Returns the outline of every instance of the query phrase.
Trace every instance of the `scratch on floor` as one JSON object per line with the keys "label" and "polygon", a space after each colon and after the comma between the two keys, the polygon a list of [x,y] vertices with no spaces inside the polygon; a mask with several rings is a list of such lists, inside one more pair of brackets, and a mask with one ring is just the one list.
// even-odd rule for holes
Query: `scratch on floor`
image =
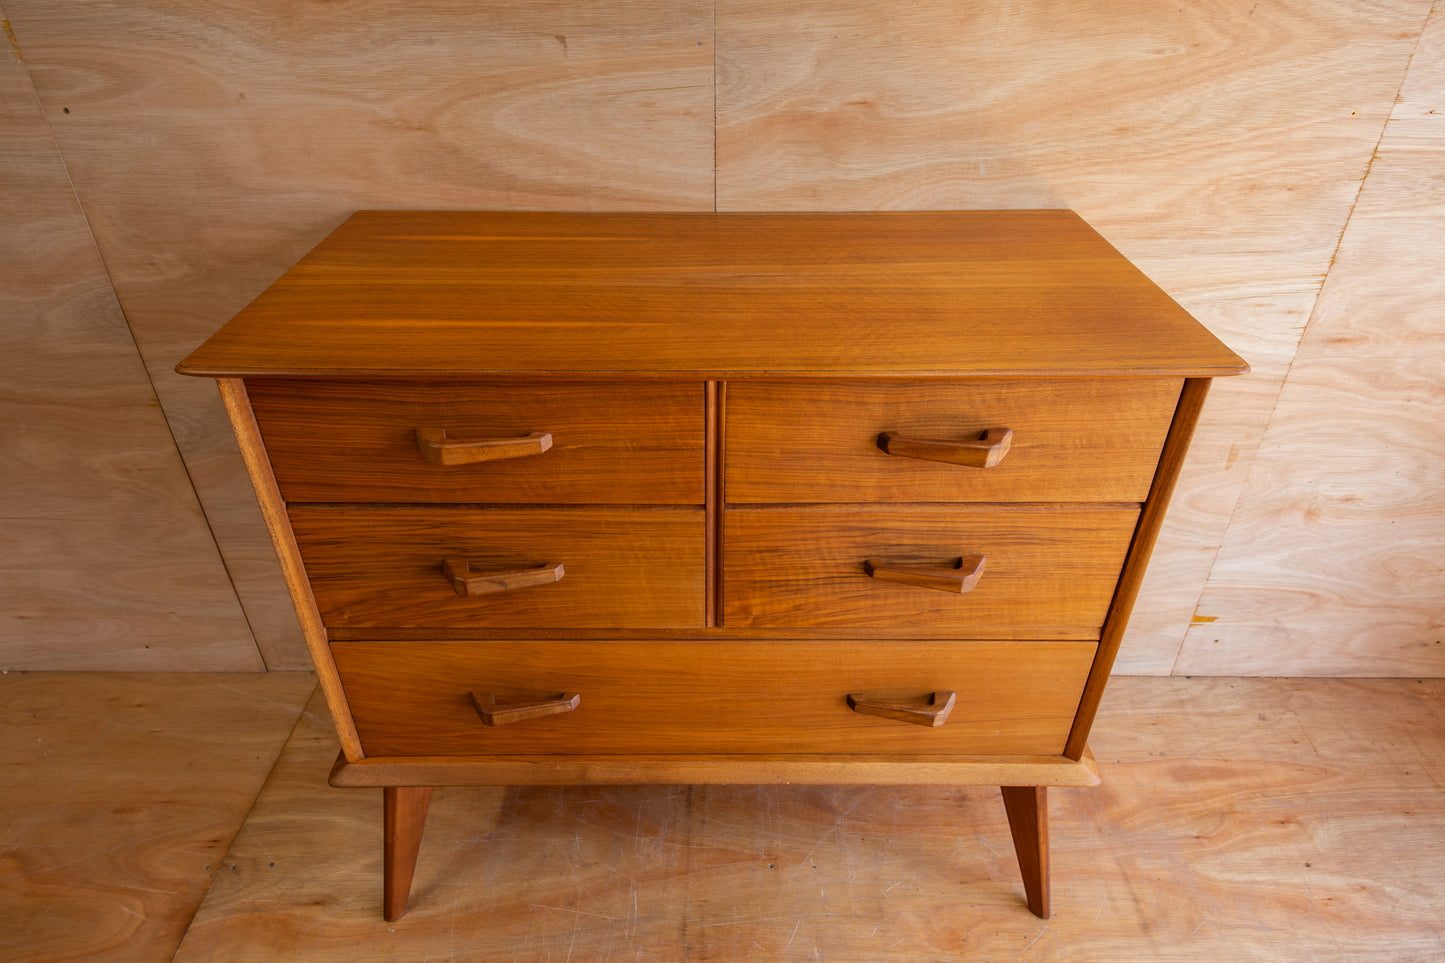
{"label": "scratch on floor", "polygon": [[620,96],[637,93],[702,88],[706,87],[710,88],[712,84],[699,84],[697,85],[687,85],[667,87],[630,89],[628,90],[613,92],[607,96]]}
{"label": "scratch on floor", "polygon": [[699,924],[697,928],[707,928],[719,926],[735,926],[755,923],[777,921],[784,921],[788,919],[800,920],[806,918],[832,918],[835,914],[827,913],[817,914],[785,915],[776,917],[746,918]]}
{"label": "scratch on floor", "polygon": [[298,717],[305,709],[305,701],[309,700],[310,693],[307,694],[307,700],[303,700],[303,704],[295,705],[262,696],[228,684],[220,683],[219,687],[259,701],[282,707],[291,712],[297,713]]}
{"label": "scratch on floor", "polygon": [[617,922],[619,918],[608,914],[598,913],[594,913],[576,909],[545,904],[527,903],[528,907],[532,909],[543,909],[606,920],[609,922]]}

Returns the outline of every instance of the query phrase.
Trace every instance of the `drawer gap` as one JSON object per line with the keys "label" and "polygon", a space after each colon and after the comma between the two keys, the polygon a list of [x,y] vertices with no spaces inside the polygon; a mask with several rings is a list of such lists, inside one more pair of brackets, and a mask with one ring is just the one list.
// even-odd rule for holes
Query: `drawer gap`
{"label": "drawer gap", "polygon": [[312,511],[347,510],[410,511],[468,510],[572,512],[578,511],[647,512],[694,510],[705,508],[703,503],[651,504],[605,503],[516,503],[494,502],[403,503],[397,502],[302,502],[286,502],[288,508]]}
{"label": "drawer gap", "polygon": [[723,507],[727,512],[751,512],[775,510],[806,511],[834,511],[894,513],[904,510],[951,512],[994,512],[1020,514],[1065,510],[1072,511],[1138,511],[1143,503],[1136,502],[985,502],[976,503],[944,502],[916,502],[904,504],[830,502],[790,503],[765,503],[728,504]]}

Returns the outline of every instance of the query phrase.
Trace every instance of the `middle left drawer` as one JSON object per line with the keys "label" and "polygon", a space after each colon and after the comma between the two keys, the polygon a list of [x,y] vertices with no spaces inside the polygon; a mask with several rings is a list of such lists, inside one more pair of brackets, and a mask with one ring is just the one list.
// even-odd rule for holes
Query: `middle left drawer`
{"label": "middle left drawer", "polygon": [[[531,382],[508,380],[477,382],[248,378],[247,390],[283,498],[288,502],[618,504],[702,505],[705,499],[705,393],[699,382]],[[429,456],[427,438],[448,449],[444,458],[434,446]]]}
{"label": "middle left drawer", "polygon": [[381,508],[311,505],[289,507],[288,514],[323,623],[332,628],[544,628],[692,629],[704,626],[706,585],[705,514],[701,508]]}

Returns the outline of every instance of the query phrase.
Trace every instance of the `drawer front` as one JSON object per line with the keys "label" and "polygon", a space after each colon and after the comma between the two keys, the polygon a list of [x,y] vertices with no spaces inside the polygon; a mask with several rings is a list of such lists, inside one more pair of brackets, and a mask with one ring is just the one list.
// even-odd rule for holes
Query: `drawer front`
{"label": "drawer front", "polygon": [[[1113,507],[1043,508],[999,506],[950,509],[729,509],[724,516],[723,623],[728,628],[831,628],[907,637],[1098,638],[1135,526],[1137,509]],[[867,561],[878,560],[893,575],[922,569],[945,570],[943,580],[923,578],[929,585],[890,580],[887,574],[869,575]],[[982,557],[982,572],[966,593],[957,582],[964,571],[951,569],[960,559]]]}
{"label": "drawer front", "polygon": [[[730,382],[726,390],[726,499],[729,503],[1018,502],[1144,501],[1182,386],[1178,379],[1116,381],[883,382]],[[926,445],[896,447],[952,458],[955,443],[976,440],[984,431],[1002,428],[1012,431],[1007,453],[990,468],[884,452],[878,439],[885,433]]]}
{"label": "drawer front", "polygon": [[[1059,754],[1062,750],[1097,646],[1091,642],[848,643],[844,642],[503,642],[335,642],[331,646],[365,753],[372,755],[608,754],[617,753]],[[955,706],[943,724],[935,728],[851,711],[848,695],[921,703],[928,692],[956,692]],[[573,710],[503,725],[485,726],[471,699],[472,691],[503,704],[580,696]]]}
{"label": "drawer front", "polygon": [[[694,628],[704,625],[705,571],[705,523],[702,509],[360,509],[311,506],[290,508],[289,516],[323,622],[330,627],[554,628]],[[562,564],[561,579],[508,590],[461,595],[445,568],[448,559],[481,590],[493,587],[488,577],[512,583],[537,580],[530,570]],[[525,577],[500,579],[506,572],[530,572]]]}
{"label": "drawer front", "polygon": [[[480,383],[251,379],[246,385],[283,498],[290,502],[409,502],[628,504],[703,504],[705,488],[704,389],[699,383]],[[451,458],[511,455],[473,463],[439,464],[429,461],[417,439],[417,428],[465,448]],[[547,450],[538,441],[509,446],[507,440],[548,434]],[[467,449],[466,442],[502,442]]]}

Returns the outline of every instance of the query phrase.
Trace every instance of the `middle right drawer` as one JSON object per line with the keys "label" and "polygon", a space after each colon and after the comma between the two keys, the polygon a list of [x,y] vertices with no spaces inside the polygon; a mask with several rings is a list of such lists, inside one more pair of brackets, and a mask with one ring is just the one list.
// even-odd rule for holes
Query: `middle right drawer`
{"label": "middle right drawer", "polygon": [[990,506],[786,507],[728,508],[723,529],[723,626],[735,629],[767,629],[859,637],[1098,639],[1139,516],[1136,506]]}

